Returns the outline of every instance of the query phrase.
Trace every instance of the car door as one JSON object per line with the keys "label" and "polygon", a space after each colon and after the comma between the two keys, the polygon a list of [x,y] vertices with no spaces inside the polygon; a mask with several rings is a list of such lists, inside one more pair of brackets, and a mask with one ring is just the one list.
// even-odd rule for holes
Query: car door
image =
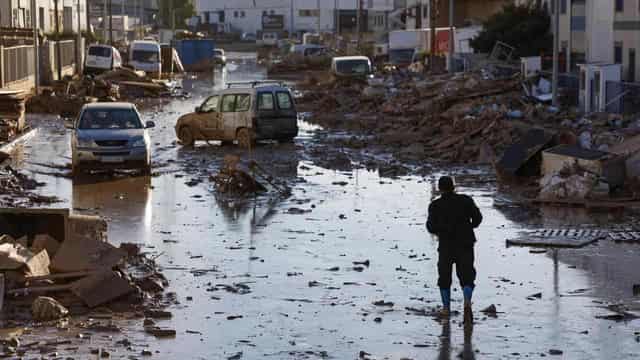
{"label": "car door", "polygon": [[234,140],[236,136],[236,132],[239,127],[241,127],[236,120],[235,110],[236,106],[236,94],[226,94],[222,96],[221,106],[220,108],[222,123],[221,123],[224,134],[224,140]]}
{"label": "car door", "polygon": [[202,126],[205,132],[209,138],[214,139],[219,139],[223,136],[222,131],[222,115],[219,108],[220,104],[220,96],[215,95],[208,98],[203,104],[200,109],[200,113],[204,114],[203,115],[202,120]]}

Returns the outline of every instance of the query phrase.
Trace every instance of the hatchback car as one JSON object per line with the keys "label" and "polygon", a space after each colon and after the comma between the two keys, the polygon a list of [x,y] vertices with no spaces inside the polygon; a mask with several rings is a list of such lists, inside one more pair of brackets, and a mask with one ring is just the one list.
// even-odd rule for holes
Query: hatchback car
{"label": "hatchback car", "polygon": [[112,46],[97,44],[93,44],[88,47],[87,54],[85,61],[85,68],[84,70],[85,74],[98,74],[107,71],[117,69],[122,67],[122,60],[120,52]]}
{"label": "hatchback car", "polygon": [[241,87],[233,87],[216,92],[205,100],[200,106],[196,107],[195,112],[184,115],[179,118],[175,126],[176,135],[184,146],[192,146],[196,140],[215,140],[225,142],[237,141],[239,145],[246,148],[251,146],[257,140],[263,140],[270,139],[282,141],[291,141],[298,135],[297,114],[293,98],[289,89],[280,85],[276,85],[259,82],[230,84],[231,86],[242,85]]}
{"label": "hatchback car", "polygon": [[156,125],[150,121],[143,125],[135,105],[128,103],[96,103],[85,105],[81,110],[79,116],[71,127],[73,131],[71,138],[72,162],[72,167],[74,175],[90,170],[113,169],[140,169],[146,174],[150,173],[151,166],[150,155],[150,141],[147,129],[152,128]]}

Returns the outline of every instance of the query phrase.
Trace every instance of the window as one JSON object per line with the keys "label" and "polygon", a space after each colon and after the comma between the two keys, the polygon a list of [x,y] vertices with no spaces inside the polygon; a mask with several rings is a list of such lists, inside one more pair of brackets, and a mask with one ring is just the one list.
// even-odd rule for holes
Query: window
{"label": "window", "polygon": [[278,105],[278,107],[282,110],[289,110],[293,108],[293,106],[291,98],[288,92],[277,92],[276,94]]}
{"label": "window", "polygon": [[251,96],[248,94],[240,94],[236,96],[236,107],[235,111],[238,112],[245,112],[249,110],[251,105]]}
{"label": "window", "polygon": [[274,110],[275,105],[274,103],[274,99],[272,93],[260,93],[258,99],[258,110]]}
{"label": "window", "polygon": [[562,14],[566,14],[567,12],[567,0],[561,0],[560,7],[561,7],[560,12]]}
{"label": "window", "polygon": [[238,15],[238,11],[234,11],[234,17],[237,18],[238,18],[239,14]]}
{"label": "window", "polygon": [[225,95],[222,99],[222,107],[221,111],[224,112],[234,112],[235,110],[235,104],[236,96],[234,95]]}
{"label": "window", "polygon": [[240,17],[244,18],[245,16],[245,11],[241,11],[240,13]]}
{"label": "window", "polygon": [[373,7],[373,0],[368,0],[367,8],[368,7],[370,9],[374,8]]}
{"label": "window", "polygon": [[145,63],[157,63],[159,60],[159,51],[136,50],[133,50],[132,55],[132,60],[135,61]]}
{"label": "window", "polygon": [[275,15],[275,11],[273,10],[271,10],[270,13],[271,15]]}
{"label": "window", "polygon": [[623,60],[623,44],[620,42],[615,42],[614,47],[614,63],[619,64],[621,64]]}
{"label": "window", "polygon": [[204,23],[209,24],[210,22],[210,16],[209,12],[205,12],[204,15]]}
{"label": "window", "polygon": [[302,17],[318,17],[319,15],[319,10],[317,9],[300,9],[299,12],[299,16]]}
{"label": "window", "polygon": [[90,109],[84,111],[78,127],[80,129],[91,129],[95,130],[104,129],[142,129],[143,127],[141,122],[136,112],[130,109]]}
{"label": "window", "polygon": [[204,112],[205,113],[217,111],[218,108],[219,98],[218,96],[211,96],[202,104],[200,108],[200,112]]}
{"label": "window", "polygon": [[268,14],[266,10],[265,9],[262,13],[263,16],[266,16]]}
{"label": "window", "polygon": [[636,66],[636,52],[634,48],[630,48],[629,50],[629,54],[628,75],[628,81],[631,82],[635,82]]}
{"label": "window", "polygon": [[88,55],[90,56],[103,57],[110,58],[111,56],[111,49],[110,47],[100,46],[91,46],[88,51]]}
{"label": "window", "polygon": [[623,12],[624,10],[624,0],[615,0],[615,11],[618,12]]}

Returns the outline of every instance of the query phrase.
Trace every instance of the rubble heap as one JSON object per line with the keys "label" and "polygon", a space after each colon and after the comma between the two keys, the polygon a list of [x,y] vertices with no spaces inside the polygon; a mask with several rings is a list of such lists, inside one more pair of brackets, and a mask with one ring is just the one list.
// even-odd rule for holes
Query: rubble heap
{"label": "rubble heap", "polygon": [[266,189],[263,185],[258,182],[246,171],[239,169],[240,158],[233,155],[226,155],[224,158],[224,164],[218,174],[210,177],[210,180],[215,183],[216,189],[219,193],[234,195],[245,195],[265,191]]}
{"label": "rubble heap", "polygon": [[[7,234],[0,236],[0,277],[3,282],[4,318],[17,325],[32,322],[53,321],[84,314],[97,307],[106,308],[113,312],[147,312],[165,307],[170,301],[161,295],[168,282],[158,270],[154,261],[140,252],[139,245],[126,243],[116,247],[106,242],[106,222],[98,217],[73,215],[68,217],[69,231],[63,238],[54,238],[50,233],[39,233],[34,236],[24,235],[17,239]],[[4,230],[15,231],[19,228],[10,226]]]}
{"label": "rubble heap", "polygon": [[0,191],[2,194],[0,197],[0,204],[3,206],[22,206],[32,204],[54,203],[58,201],[56,197],[39,195],[32,192],[45,184],[40,183],[17,171],[10,166],[6,166],[0,170]]}

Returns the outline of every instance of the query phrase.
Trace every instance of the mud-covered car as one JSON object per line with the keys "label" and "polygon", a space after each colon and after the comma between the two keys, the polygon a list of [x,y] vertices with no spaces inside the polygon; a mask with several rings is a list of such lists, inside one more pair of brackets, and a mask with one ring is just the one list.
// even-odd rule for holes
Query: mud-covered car
{"label": "mud-covered car", "polygon": [[279,84],[255,82],[251,83],[237,83],[229,84],[229,88],[215,92],[191,113],[181,116],[175,126],[176,135],[184,146],[192,146],[197,140],[229,142],[237,141],[238,145],[248,148],[257,140],[268,140],[291,141],[298,135],[297,114],[292,94],[289,89]]}

